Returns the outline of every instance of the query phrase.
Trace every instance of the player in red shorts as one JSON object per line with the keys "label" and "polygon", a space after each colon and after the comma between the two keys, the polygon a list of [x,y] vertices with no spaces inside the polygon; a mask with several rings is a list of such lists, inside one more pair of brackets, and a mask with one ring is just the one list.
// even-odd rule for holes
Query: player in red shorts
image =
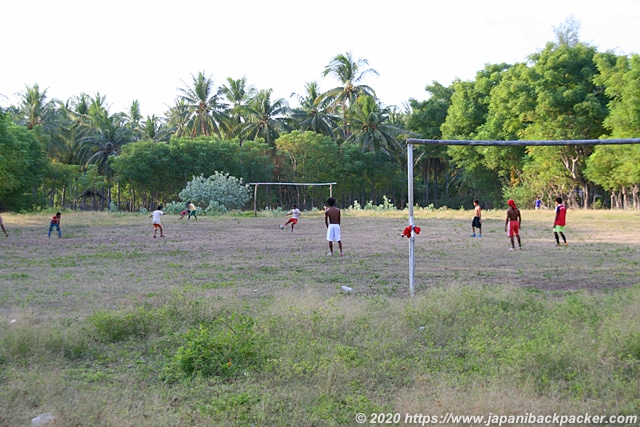
{"label": "player in red shorts", "polygon": [[286,215],[290,217],[287,222],[286,222],[280,226],[281,231],[282,230],[287,227],[288,224],[291,224],[291,232],[295,231],[294,230],[294,227],[298,222],[301,213],[302,212],[298,209],[296,204],[293,204],[292,210]]}
{"label": "player in red shorts", "polygon": [[519,230],[521,227],[521,214],[515,203],[513,199],[509,199],[507,203],[509,206],[507,213],[505,224],[505,230],[511,242],[511,246],[508,250],[514,250],[515,248],[514,237],[516,237],[519,245],[519,249],[522,249],[521,244],[521,240],[519,234]]}

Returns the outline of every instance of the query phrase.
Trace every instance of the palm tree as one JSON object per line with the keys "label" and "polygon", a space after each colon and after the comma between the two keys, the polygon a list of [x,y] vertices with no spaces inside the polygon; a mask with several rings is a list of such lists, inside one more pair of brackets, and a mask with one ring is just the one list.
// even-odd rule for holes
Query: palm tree
{"label": "palm tree", "polygon": [[309,130],[317,133],[335,138],[333,130],[338,126],[338,117],[329,113],[329,102],[327,98],[321,96],[317,82],[305,83],[306,94],[304,96],[292,93],[291,96],[297,96],[300,106],[292,111],[292,119],[297,122],[297,126],[300,130],[305,131]]}
{"label": "palm tree", "polygon": [[55,112],[55,100],[51,101],[47,101],[47,89],[41,91],[38,84],[34,84],[32,87],[26,86],[26,91],[20,93],[20,100],[14,115],[18,124],[25,126],[30,130],[39,125],[43,125],[48,123],[50,118]]}
{"label": "palm tree", "polygon": [[272,102],[271,99],[272,89],[259,91],[256,96],[248,105],[247,110],[249,114],[248,121],[242,130],[241,135],[248,140],[254,140],[262,137],[269,146],[275,147],[275,140],[279,137],[280,133],[289,129],[287,122],[287,115],[289,111],[288,104],[284,99],[280,98]]}
{"label": "palm tree", "polygon": [[67,123],[64,116],[58,108],[59,101],[55,99],[47,100],[47,89],[41,91],[37,83],[30,87],[28,85],[25,92],[20,93],[20,100],[17,108],[12,109],[13,115],[17,124],[24,126],[31,130],[38,126],[42,129],[42,139],[46,147],[47,153],[50,159],[54,159],[58,157],[59,153],[64,151],[65,142],[63,133]]}
{"label": "palm tree", "polygon": [[355,102],[358,97],[364,95],[376,97],[375,92],[372,88],[366,85],[359,84],[367,75],[372,74],[378,75],[377,71],[371,68],[363,69],[364,67],[368,67],[368,61],[361,58],[354,60],[351,53],[349,52],[344,54],[340,54],[333,58],[331,62],[325,68],[323,72],[323,78],[331,74],[343,85],[332,89],[323,94],[335,108],[339,106],[341,110],[343,119],[343,124],[345,131],[345,139],[349,136],[349,131],[346,120],[348,110]]}
{"label": "palm tree", "polygon": [[174,129],[167,126],[166,119],[154,115],[152,116],[147,116],[145,120],[141,123],[140,128],[141,134],[143,139],[158,142],[168,142]]}
{"label": "palm tree", "polygon": [[353,130],[346,142],[353,142],[359,144],[363,151],[381,151],[391,157],[395,157],[401,152],[402,145],[397,141],[396,137],[402,130],[402,129],[388,123],[390,114],[389,108],[382,108],[378,105],[373,97],[368,96],[364,96],[359,98],[354,106],[350,109],[349,116],[350,126]]}
{"label": "palm tree", "polygon": [[248,104],[255,96],[257,92],[256,88],[247,84],[247,78],[243,77],[235,80],[229,77],[226,85],[221,86],[221,92],[230,104],[228,112],[229,119],[227,123],[228,134],[227,136],[232,138],[238,136],[244,124],[247,120],[248,111],[247,108]]}
{"label": "palm tree", "polygon": [[127,115],[123,113],[117,113],[110,116],[106,114],[93,117],[91,126],[84,129],[82,137],[78,139],[79,145],[79,157],[85,169],[89,164],[94,164],[98,167],[98,171],[107,178],[108,190],[108,202],[111,202],[111,187],[113,175],[113,171],[111,167],[111,161],[112,157],[120,155],[123,146],[126,144],[135,140],[132,129],[127,125],[128,120]]}
{"label": "palm tree", "polygon": [[221,137],[223,130],[223,125],[227,118],[226,111],[227,105],[221,102],[222,93],[220,89],[215,90],[213,79],[205,77],[204,72],[200,72],[197,76],[192,76],[192,87],[187,87],[179,89],[180,95],[176,103],[177,113],[178,117],[183,121],[185,129],[191,137],[216,135]]}

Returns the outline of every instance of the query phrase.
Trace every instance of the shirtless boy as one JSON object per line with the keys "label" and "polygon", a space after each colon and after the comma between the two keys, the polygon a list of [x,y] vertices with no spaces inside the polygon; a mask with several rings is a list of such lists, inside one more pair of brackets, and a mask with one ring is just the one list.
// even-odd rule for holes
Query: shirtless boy
{"label": "shirtless boy", "polygon": [[328,208],[325,211],[325,224],[327,228],[327,239],[330,252],[326,255],[333,256],[333,242],[337,240],[341,257],[343,254],[343,249],[341,240],[340,225],[340,219],[341,217],[339,208],[335,207],[335,199],[330,197],[327,201]]}
{"label": "shirtless boy", "polygon": [[516,237],[519,245],[519,249],[522,249],[521,244],[521,240],[519,234],[519,230],[521,227],[521,214],[515,203],[513,199],[509,199],[507,203],[509,206],[507,213],[505,224],[505,230],[510,238],[511,244],[510,251],[515,249],[514,241],[514,237]]}
{"label": "shirtless boy", "polygon": [[481,224],[481,208],[478,200],[474,200],[473,202],[474,206],[474,217],[472,221],[472,232],[471,237],[476,237],[476,233],[475,230],[477,226],[478,230],[478,237],[482,237]]}

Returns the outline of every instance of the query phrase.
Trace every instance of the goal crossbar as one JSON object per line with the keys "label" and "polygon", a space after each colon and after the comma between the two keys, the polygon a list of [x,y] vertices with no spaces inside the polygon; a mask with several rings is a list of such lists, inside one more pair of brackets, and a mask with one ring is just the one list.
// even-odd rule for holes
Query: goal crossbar
{"label": "goal crossbar", "polygon": [[407,145],[451,145],[474,146],[561,146],[584,145],[607,145],[630,144],[640,143],[640,137],[633,139],[597,139],[575,140],[444,140],[422,139],[407,139]]}
{"label": "goal crossbar", "polygon": [[408,221],[412,231],[409,240],[410,251],[409,260],[409,277],[410,293],[412,297],[415,295],[414,272],[415,274],[415,259],[414,250],[415,244],[414,219],[413,208],[414,210],[413,189],[413,145],[439,145],[478,146],[583,146],[636,144],[640,143],[640,138],[624,139],[596,139],[574,140],[447,140],[419,139],[409,138],[406,141],[407,151],[408,191],[408,206],[409,216]]}

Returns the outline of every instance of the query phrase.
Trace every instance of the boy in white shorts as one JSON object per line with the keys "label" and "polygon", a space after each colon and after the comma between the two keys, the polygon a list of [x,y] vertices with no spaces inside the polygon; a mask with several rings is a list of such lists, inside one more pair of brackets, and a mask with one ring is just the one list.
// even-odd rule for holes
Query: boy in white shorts
{"label": "boy in white shorts", "polygon": [[340,223],[340,209],[335,206],[335,199],[330,197],[327,201],[328,208],[325,211],[325,224],[327,228],[327,239],[330,252],[326,255],[333,256],[333,242],[337,240],[341,257],[343,255],[343,249],[341,240]]}

